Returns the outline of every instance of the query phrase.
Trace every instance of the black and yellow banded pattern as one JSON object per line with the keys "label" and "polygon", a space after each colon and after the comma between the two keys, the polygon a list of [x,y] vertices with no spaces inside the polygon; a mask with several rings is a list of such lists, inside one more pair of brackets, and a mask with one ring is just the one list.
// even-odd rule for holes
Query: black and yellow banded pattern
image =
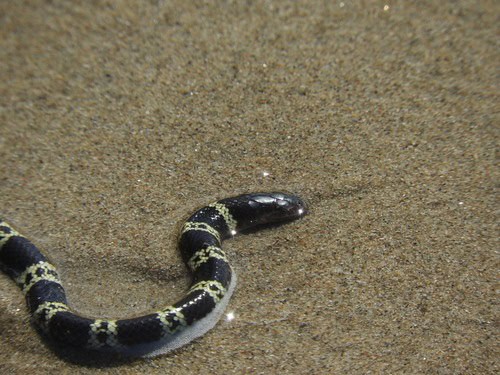
{"label": "black and yellow banded pattern", "polygon": [[160,354],[179,347],[200,336],[213,327],[221,315],[235,284],[235,278],[221,245],[222,241],[241,231],[270,224],[290,221],[305,215],[306,208],[302,200],[295,196],[282,193],[251,193],[221,200],[198,210],[185,223],[180,234],[179,245],[183,259],[192,274],[192,284],[185,296],[175,303],[151,314],[129,319],[95,319],[83,317],[71,311],[67,303],[65,292],[56,269],[35,245],[5,222],[0,220],[0,268],[17,283],[24,293],[34,325],[48,338],[59,344],[94,350],[110,350],[127,354],[143,356]]}

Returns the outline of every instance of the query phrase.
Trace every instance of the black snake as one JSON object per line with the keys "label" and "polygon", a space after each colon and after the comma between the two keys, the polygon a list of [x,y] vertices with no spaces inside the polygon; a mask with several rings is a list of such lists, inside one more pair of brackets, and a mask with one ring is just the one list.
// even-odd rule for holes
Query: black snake
{"label": "black snake", "polygon": [[151,356],[164,353],[181,346],[202,335],[214,326],[222,315],[235,286],[235,276],[221,247],[221,242],[239,232],[289,221],[302,217],[306,212],[306,206],[299,197],[283,193],[253,193],[220,200],[196,211],[183,226],[179,241],[182,257],[192,274],[192,284],[183,298],[173,304],[153,313],[135,318],[118,320],[86,318],[72,312],[68,306],[65,293],[56,269],[35,245],[5,222],[0,220],[0,266],[19,286],[24,292],[33,323],[45,336],[60,345],[95,350],[110,350],[128,355]]}

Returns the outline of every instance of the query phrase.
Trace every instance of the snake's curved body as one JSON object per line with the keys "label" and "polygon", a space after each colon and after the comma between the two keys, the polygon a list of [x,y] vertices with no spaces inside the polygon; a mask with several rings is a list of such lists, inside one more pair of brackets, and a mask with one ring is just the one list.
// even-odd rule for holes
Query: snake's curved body
{"label": "snake's curved body", "polygon": [[183,226],[179,241],[180,250],[184,261],[192,273],[193,282],[183,298],[173,304],[153,313],[135,318],[118,320],[85,318],[75,313],[68,307],[65,293],[56,269],[33,243],[17,232],[8,224],[0,220],[0,266],[23,290],[34,325],[49,338],[58,344],[87,349],[110,350],[130,355],[151,356],[164,353],[181,346],[202,335],[214,326],[221,316],[235,286],[235,276],[221,247],[221,242],[241,231],[269,224],[291,221],[304,215],[306,211],[303,201],[298,197],[282,193],[253,193],[220,200],[196,211]]}

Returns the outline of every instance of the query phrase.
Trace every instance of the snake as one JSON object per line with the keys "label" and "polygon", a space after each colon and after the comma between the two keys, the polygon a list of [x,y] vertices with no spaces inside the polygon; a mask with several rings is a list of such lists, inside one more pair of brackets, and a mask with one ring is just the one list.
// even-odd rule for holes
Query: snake
{"label": "snake", "polygon": [[295,195],[279,192],[245,194],[219,200],[194,212],[183,225],[179,237],[178,246],[183,260],[191,274],[192,279],[189,289],[178,301],[159,310],[142,316],[124,319],[90,318],[80,315],[68,306],[66,294],[56,267],[48,259],[31,241],[18,232],[8,223],[0,219],[0,268],[23,290],[32,324],[40,334],[59,346],[92,351],[113,352],[129,356],[150,357],[162,354],[181,347],[203,335],[217,324],[223,314],[236,285],[236,276],[221,246],[222,241],[242,232],[253,232],[259,229],[292,221],[306,215],[307,207],[303,200]]}

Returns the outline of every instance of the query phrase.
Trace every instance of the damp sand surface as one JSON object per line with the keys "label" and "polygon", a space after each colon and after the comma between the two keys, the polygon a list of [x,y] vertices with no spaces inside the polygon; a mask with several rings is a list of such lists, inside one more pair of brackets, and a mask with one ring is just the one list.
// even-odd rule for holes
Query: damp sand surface
{"label": "damp sand surface", "polygon": [[373,1],[232,2],[137,1],[91,2],[27,1],[0,3],[0,183],[2,194],[0,214],[41,248],[59,268],[72,307],[86,316],[118,318],[135,316],[167,306],[180,297],[191,281],[175,246],[180,227],[192,211],[217,199],[246,192],[281,190],[298,194],[308,202],[311,212],[304,219],[273,229],[234,238],[223,245],[238,276],[238,287],[228,307],[235,319],[221,321],[212,331],[184,348],[154,359],[109,361],[107,356],[71,354],[49,347],[31,327],[22,293],[7,276],[0,274],[0,373],[5,374],[166,374],[498,374],[498,301],[493,290],[498,274],[497,186],[498,182],[498,60],[498,1]]}

